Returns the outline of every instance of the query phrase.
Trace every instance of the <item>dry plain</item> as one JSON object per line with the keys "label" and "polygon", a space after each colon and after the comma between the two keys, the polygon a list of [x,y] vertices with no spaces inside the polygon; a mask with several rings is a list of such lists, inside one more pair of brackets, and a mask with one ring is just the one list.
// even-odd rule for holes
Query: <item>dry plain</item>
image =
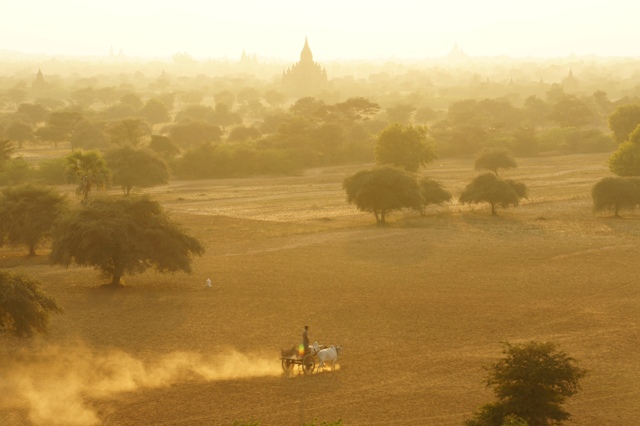
{"label": "dry plain", "polygon": [[[21,249],[0,247],[0,266],[35,276],[66,311],[52,319],[49,335],[27,342],[2,341],[0,352],[0,425],[100,424],[109,425],[230,425],[237,421],[259,420],[260,425],[301,425],[315,420],[342,421],[346,425],[460,425],[480,404],[491,401],[494,395],[485,388],[483,366],[501,357],[501,342],[554,341],[589,371],[581,392],[566,405],[573,416],[570,425],[637,425],[640,418],[640,292],[639,275],[640,215],[627,211],[622,219],[592,212],[590,189],[597,180],[609,174],[605,154],[519,159],[519,167],[503,175],[526,182],[530,190],[529,200],[492,218],[486,205],[467,207],[455,203],[428,209],[425,218],[411,212],[392,213],[388,227],[375,227],[374,218],[346,204],[340,181],[361,165],[312,170],[298,177],[179,181],[147,191],[207,247],[204,257],[194,259],[192,274],[162,275],[155,273],[126,277],[126,287],[116,292],[99,287],[103,281],[93,269],[49,267],[44,246],[36,258],[26,259]],[[298,342],[304,324],[310,325],[310,340],[344,347],[338,370],[310,375],[282,375],[279,351]],[[475,174],[471,160],[442,160],[422,172],[440,180],[456,197]],[[207,276],[213,280],[213,290],[203,289]]]}

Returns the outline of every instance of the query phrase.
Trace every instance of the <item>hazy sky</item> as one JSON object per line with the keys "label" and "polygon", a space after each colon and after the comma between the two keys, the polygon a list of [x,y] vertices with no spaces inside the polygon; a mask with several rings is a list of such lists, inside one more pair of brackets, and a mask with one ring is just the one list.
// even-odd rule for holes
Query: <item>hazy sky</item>
{"label": "hazy sky", "polygon": [[640,0],[539,0],[535,1],[499,0],[413,0],[396,0],[380,2],[357,0],[302,1],[298,0],[179,0],[19,0],[4,6],[0,28],[0,50],[6,50],[57,55],[107,55],[111,47],[117,52],[121,49],[128,56],[169,57],[178,52],[185,52],[197,58],[239,58],[242,51],[260,56],[296,61],[307,35],[316,60],[386,58],[417,59],[442,56],[448,53],[456,42],[470,56],[493,56],[497,55],[547,57],[594,54],[602,56],[640,56]]}

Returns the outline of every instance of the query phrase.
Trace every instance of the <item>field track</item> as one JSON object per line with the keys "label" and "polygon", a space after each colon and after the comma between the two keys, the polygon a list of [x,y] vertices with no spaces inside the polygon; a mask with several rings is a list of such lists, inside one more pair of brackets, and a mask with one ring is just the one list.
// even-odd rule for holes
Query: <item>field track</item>
{"label": "field track", "polygon": [[[392,213],[388,227],[375,227],[373,216],[346,204],[340,181],[359,167],[320,168],[298,177],[184,181],[146,191],[162,203],[174,219],[203,241],[207,253],[194,261],[192,274],[161,275],[153,272],[126,278],[126,287],[118,291],[104,290],[94,269],[49,267],[44,246],[36,259],[26,259],[18,248],[0,248],[0,265],[35,276],[66,311],[52,319],[50,334],[27,344],[10,342],[0,349],[0,396],[0,425],[92,423],[110,425],[228,425],[253,418],[262,425],[301,425],[305,422],[342,419],[345,425],[461,425],[478,406],[494,398],[484,386],[483,366],[501,357],[501,342],[554,341],[589,371],[581,392],[566,405],[573,416],[570,426],[636,426],[640,418],[640,281],[640,214],[626,211],[619,220],[606,213],[593,214],[590,190],[597,180],[609,175],[604,154],[528,159],[518,159],[519,167],[504,176],[526,182],[531,197],[516,209],[498,209],[498,217],[491,217],[488,206],[450,205],[428,209],[426,218],[411,212]],[[310,325],[310,341],[343,345],[338,371],[285,377],[279,366],[279,351],[298,342],[304,324]],[[424,170],[457,196],[475,174],[470,160],[444,160]],[[207,276],[213,281],[213,290],[203,290]]]}

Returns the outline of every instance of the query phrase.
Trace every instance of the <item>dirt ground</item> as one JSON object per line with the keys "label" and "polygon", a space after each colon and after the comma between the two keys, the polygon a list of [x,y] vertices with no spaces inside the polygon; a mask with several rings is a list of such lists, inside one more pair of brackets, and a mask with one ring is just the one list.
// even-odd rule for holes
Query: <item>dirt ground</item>
{"label": "dirt ground", "polygon": [[[503,175],[526,182],[530,190],[529,200],[492,218],[488,205],[462,206],[456,203],[428,209],[426,218],[411,212],[392,213],[388,227],[375,227],[373,215],[362,213],[346,203],[341,179],[362,167],[342,167],[312,170],[299,177],[176,182],[147,191],[207,247],[204,257],[194,259],[192,274],[161,275],[153,272],[126,277],[126,288],[114,292],[99,286],[104,281],[93,269],[50,267],[44,246],[37,258],[27,259],[19,248],[0,248],[0,266],[35,276],[66,311],[52,319],[49,334],[27,343],[5,340],[0,351],[0,396],[0,424],[225,425],[253,420],[262,425],[290,425],[342,419],[344,425],[460,425],[482,404],[494,400],[486,386],[484,366],[501,357],[501,342],[554,341],[589,371],[580,392],[565,405],[573,416],[568,425],[637,425],[640,414],[640,364],[637,349],[640,336],[640,292],[639,275],[640,215],[626,211],[622,219],[592,212],[591,186],[609,174],[604,154],[517,160],[520,167]],[[310,341],[343,346],[338,368],[307,376],[282,374],[279,352],[299,342],[303,325],[309,325]],[[470,160],[443,160],[424,170],[457,196],[476,173]],[[214,284],[210,291],[203,287],[208,276]]]}

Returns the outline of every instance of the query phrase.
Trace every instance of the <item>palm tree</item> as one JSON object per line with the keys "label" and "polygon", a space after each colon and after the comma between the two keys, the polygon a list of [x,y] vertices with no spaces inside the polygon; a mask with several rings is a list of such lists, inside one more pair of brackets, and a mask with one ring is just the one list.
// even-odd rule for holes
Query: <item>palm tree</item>
{"label": "palm tree", "polygon": [[66,171],[68,181],[72,183],[78,183],[78,187],[76,190],[77,195],[82,195],[86,200],[93,187],[100,189],[104,189],[109,185],[111,177],[111,172],[98,151],[93,150],[84,152],[80,151],[75,151],[66,157]]}

